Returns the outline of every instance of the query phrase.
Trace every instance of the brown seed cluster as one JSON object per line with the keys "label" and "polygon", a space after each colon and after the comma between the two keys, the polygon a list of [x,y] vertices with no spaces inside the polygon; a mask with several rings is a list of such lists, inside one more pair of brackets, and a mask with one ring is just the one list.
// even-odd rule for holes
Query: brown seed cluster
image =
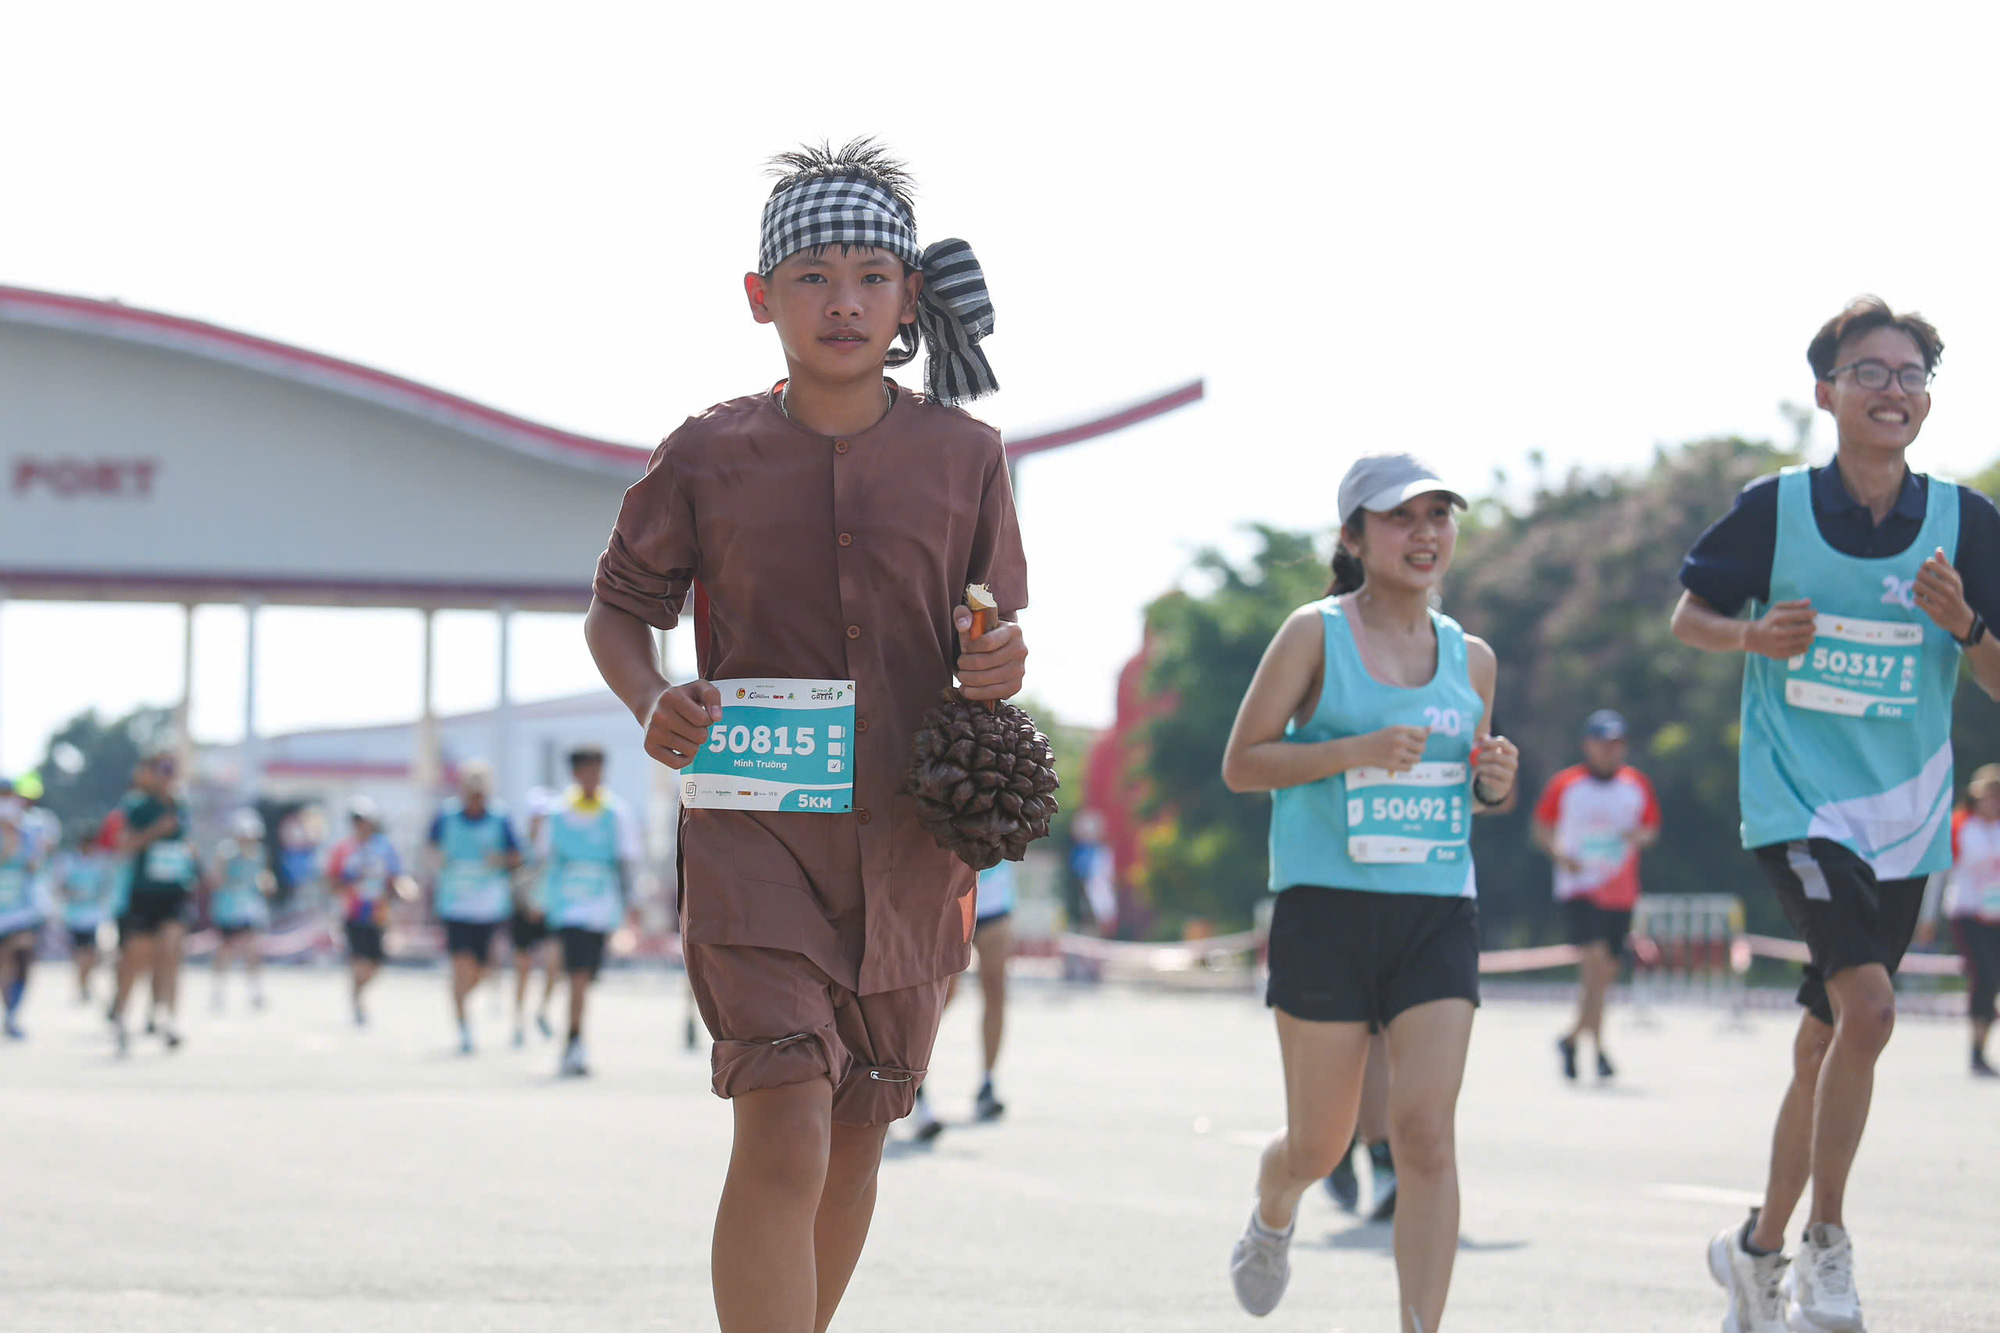
{"label": "brown seed cluster", "polygon": [[1024,711],[1005,701],[994,707],[966,700],[953,690],[946,690],[939,707],[928,712],[917,735],[905,790],[916,798],[920,820],[941,846],[978,871],[988,869],[1004,860],[1021,861],[1030,842],[1048,835],[1059,783],[1049,742]]}

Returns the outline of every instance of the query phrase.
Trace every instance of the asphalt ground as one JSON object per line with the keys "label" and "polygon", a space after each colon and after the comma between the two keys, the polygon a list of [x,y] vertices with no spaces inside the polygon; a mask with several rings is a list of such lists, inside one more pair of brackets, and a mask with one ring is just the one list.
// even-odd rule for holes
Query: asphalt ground
{"label": "asphalt ground", "polygon": [[[706,1049],[683,1050],[684,999],[677,974],[611,976],[593,1017],[593,1078],[559,1082],[552,1042],[511,1051],[494,996],[476,997],[481,1053],[455,1055],[440,973],[393,972],[378,983],[369,1030],[349,1027],[338,972],[274,972],[268,1011],[208,1011],[208,977],[193,974],[181,1052],[145,1042],[115,1061],[96,1011],[73,1007],[60,969],[42,967],[25,1016],[31,1040],[0,1049],[0,1328],[84,1333],[711,1329],[708,1234],[730,1139],[730,1114],[708,1091]],[[1280,1080],[1269,1016],[1247,996],[1068,988],[1050,983],[1018,986],[1000,1087],[1010,1109],[997,1125],[964,1125],[976,1081],[976,992],[950,1010],[932,1073],[932,1098],[954,1125],[931,1146],[892,1141],[874,1232],[836,1329],[1394,1330],[1390,1229],[1341,1215],[1316,1191],[1303,1206],[1286,1303],[1258,1326],[1233,1305],[1225,1258],[1246,1214],[1257,1149],[1279,1122]],[[1707,1238],[1742,1212],[1761,1180],[1771,1117],[1785,1077],[1791,1022],[1762,1013],[1735,1029],[1713,1010],[1660,1010],[1652,1027],[1614,1013],[1615,1084],[1561,1084],[1551,1043],[1564,1011],[1553,1005],[1498,1000],[1481,1011],[1459,1116],[1464,1232],[1446,1327],[1490,1333],[1717,1329],[1723,1305],[1703,1266]],[[1887,1054],[1848,1207],[1871,1330],[2000,1330],[2000,1087],[1968,1078],[1963,1023],[1906,1019]]]}

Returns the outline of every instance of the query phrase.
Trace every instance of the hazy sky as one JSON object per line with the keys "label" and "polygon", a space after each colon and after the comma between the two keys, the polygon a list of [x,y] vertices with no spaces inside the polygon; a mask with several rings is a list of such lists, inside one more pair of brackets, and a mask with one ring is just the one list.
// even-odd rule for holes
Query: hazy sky
{"label": "hazy sky", "polygon": [[[1324,528],[1345,461],[1368,446],[1416,447],[1477,489],[1539,448],[1555,465],[1639,466],[1657,444],[1717,432],[1784,435],[1779,401],[1810,398],[1802,348],[1819,322],[1861,290],[1928,313],[1949,343],[1918,465],[1968,471],[1999,454],[2000,407],[1973,388],[2000,359],[2000,293],[1993,253],[1991,25],[1982,7],[1801,5],[941,6],[442,5],[19,5],[0,9],[0,282],[127,300],[351,358],[560,426],[648,444],[704,405],[767,385],[782,369],[774,338],[741,308],[768,154],[802,139],[877,133],[912,161],[923,237],[965,236],[986,264],[999,315],[988,349],[1005,389],[977,410],[1010,431],[1056,422],[1205,374],[1209,401],[1150,426],[1025,464],[1021,498],[1034,586],[1030,691],[1078,721],[1107,720],[1115,670],[1137,644],[1140,606],[1176,581],[1192,551],[1258,521]],[[0,621],[0,768],[32,763],[50,726],[87,704],[112,711],[179,692],[177,610],[11,604]],[[270,610],[264,620],[260,713],[265,729],[408,715],[417,697],[415,616]],[[241,615],[218,608],[199,619],[197,734],[225,739],[240,725]],[[564,693],[596,682],[572,618],[522,617],[516,654],[524,694]],[[439,694],[446,707],[480,706],[493,695],[491,621],[445,617]],[[357,662],[325,651],[332,634],[365,647]]]}

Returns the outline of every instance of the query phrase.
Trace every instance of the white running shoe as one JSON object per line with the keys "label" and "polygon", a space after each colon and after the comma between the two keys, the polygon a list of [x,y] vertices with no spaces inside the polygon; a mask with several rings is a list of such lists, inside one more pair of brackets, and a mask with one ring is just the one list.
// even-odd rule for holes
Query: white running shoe
{"label": "white running shoe", "polygon": [[[1707,1263],[1712,1276],[1729,1294],[1730,1306],[1722,1326],[1724,1333],[1787,1333],[1784,1315],[1784,1298],[1781,1288],[1788,1262],[1781,1251],[1759,1257],[1743,1246],[1746,1225],[1737,1224],[1725,1229],[1710,1241]],[[1748,1228],[1754,1228],[1756,1213],[1754,1209]]]}
{"label": "white running shoe", "polygon": [[584,1046],[580,1039],[572,1039],[567,1045],[559,1067],[559,1077],[584,1077],[590,1073]]}
{"label": "white running shoe", "polygon": [[1854,1279],[1852,1242],[1844,1227],[1832,1224],[1818,1224],[1808,1228],[1805,1238],[1784,1278],[1785,1316],[1791,1333],[1866,1333]]}
{"label": "white running shoe", "polygon": [[1261,1223],[1257,1207],[1253,1204],[1253,1211],[1244,1231],[1233,1248],[1230,1261],[1230,1273],[1236,1297],[1244,1310],[1254,1316],[1267,1316],[1280,1302],[1289,1280],[1289,1249],[1296,1223],[1281,1233],[1274,1233]]}

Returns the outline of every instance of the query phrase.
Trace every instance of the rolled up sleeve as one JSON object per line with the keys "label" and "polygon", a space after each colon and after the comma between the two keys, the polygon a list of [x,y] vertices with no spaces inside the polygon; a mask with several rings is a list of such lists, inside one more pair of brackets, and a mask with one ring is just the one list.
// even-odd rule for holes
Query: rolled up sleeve
{"label": "rolled up sleeve", "polygon": [[980,500],[979,513],[970,552],[967,582],[986,584],[994,596],[1002,619],[1011,619],[1028,604],[1027,569],[1011,482],[1003,451],[996,450]]}
{"label": "rolled up sleeve", "polygon": [[698,572],[699,563],[693,506],[682,449],[676,448],[686,431],[685,427],[666,438],[653,454],[644,477],[625,492],[617,520],[596,569],[592,590],[598,601],[624,611],[657,629],[670,630],[678,624],[689,589]]}

